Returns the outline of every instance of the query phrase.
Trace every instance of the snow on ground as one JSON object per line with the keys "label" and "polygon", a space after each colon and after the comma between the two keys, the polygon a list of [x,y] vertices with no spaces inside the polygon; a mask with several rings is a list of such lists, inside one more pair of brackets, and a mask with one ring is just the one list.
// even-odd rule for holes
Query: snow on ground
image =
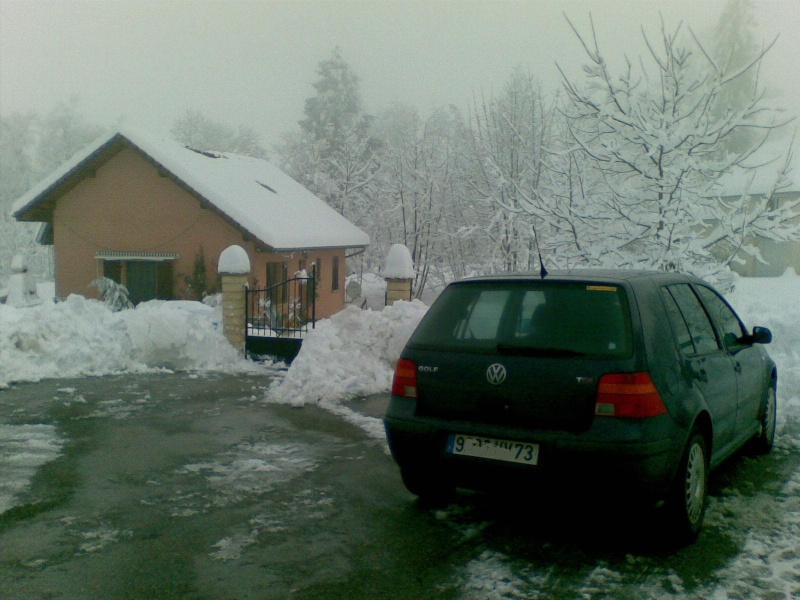
{"label": "snow on ground", "polygon": [[0,425],[0,516],[18,503],[19,498],[29,486],[32,478],[39,467],[56,458],[60,453],[63,441],[53,426],[40,424],[32,425]]}
{"label": "snow on ground", "polygon": [[242,359],[224,338],[221,323],[221,307],[213,308],[198,302],[175,302],[153,301],[141,304],[135,309],[113,313],[100,302],[74,295],[59,303],[46,302],[35,307],[21,308],[0,305],[0,388],[6,387],[12,382],[37,381],[48,378],[66,378],[127,372],[144,372],[158,369],[179,370],[252,370],[259,367]]}

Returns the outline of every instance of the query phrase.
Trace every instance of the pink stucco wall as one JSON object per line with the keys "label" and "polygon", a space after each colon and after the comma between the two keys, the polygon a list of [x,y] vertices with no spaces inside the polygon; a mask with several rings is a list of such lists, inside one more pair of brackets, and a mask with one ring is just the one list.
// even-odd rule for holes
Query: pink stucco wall
{"label": "pink stucco wall", "polygon": [[[251,286],[262,287],[266,279],[266,264],[273,261],[287,262],[290,276],[297,270],[302,258],[310,268],[312,262],[321,261],[322,278],[318,287],[317,317],[329,316],[344,307],[344,249],[312,250],[308,252],[280,253],[258,250],[252,241],[246,241],[242,233],[212,210],[203,208],[199,200],[168,177],[160,175],[156,167],[135,150],[125,149],[99,167],[93,177],[88,177],[58,200],[53,217],[56,295],[62,298],[73,293],[91,297],[98,296],[89,284],[102,274],[102,261],[95,258],[98,252],[127,252],[174,253],[180,255],[173,263],[174,280],[173,289],[177,298],[185,294],[184,276],[192,273],[194,261],[202,244],[209,286],[216,286],[216,268],[219,255],[229,245],[238,244],[248,252],[252,266]],[[339,256],[339,291],[330,292],[333,256]]]}

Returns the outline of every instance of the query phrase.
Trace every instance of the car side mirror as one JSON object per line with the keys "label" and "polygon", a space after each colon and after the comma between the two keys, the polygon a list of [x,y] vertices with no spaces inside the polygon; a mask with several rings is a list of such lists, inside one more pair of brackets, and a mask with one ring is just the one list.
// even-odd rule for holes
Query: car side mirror
{"label": "car side mirror", "polygon": [[752,343],[769,344],[772,340],[772,334],[769,328],[757,326],[753,328],[753,332],[751,338]]}

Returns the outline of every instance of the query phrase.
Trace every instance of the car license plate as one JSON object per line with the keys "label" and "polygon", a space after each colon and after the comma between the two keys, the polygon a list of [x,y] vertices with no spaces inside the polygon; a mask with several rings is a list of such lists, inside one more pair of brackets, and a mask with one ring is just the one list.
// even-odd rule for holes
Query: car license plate
{"label": "car license plate", "polygon": [[453,434],[448,437],[447,451],[449,454],[474,457],[516,463],[532,465],[538,464],[539,445],[534,443],[498,439],[457,434]]}

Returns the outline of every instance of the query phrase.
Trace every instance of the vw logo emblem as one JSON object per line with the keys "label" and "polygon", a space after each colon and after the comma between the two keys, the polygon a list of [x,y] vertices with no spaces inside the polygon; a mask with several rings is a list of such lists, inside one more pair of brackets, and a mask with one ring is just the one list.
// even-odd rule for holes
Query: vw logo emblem
{"label": "vw logo emblem", "polygon": [[488,367],[486,373],[486,377],[488,382],[493,385],[498,385],[502,384],[505,380],[507,374],[506,369],[503,365],[498,363],[494,363]]}

